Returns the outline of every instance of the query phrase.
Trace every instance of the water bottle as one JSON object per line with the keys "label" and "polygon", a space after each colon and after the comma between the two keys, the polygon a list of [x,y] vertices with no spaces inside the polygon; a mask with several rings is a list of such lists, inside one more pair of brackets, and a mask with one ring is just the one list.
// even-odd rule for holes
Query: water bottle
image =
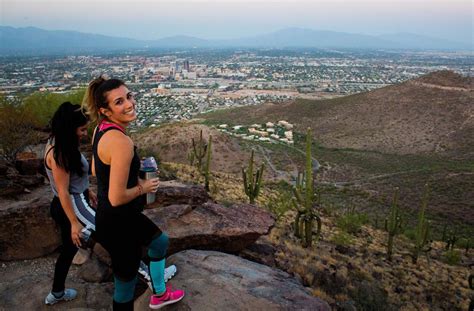
{"label": "water bottle", "polygon": [[86,248],[91,248],[94,246],[95,242],[93,238],[91,238],[92,233],[92,229],[88,228],[89,227],[85,227],[81,229],[81,234],[80,238],[81,242],[81,248],[88,249]]}
{"label": "water bottle", "polygon": [[[142,179],[150,179],[158,177],[157,164],[155,160],[154,157],[147,157],[142,161],[140,169],[139,177]],[[155,200],[155,193],[151,192],[146,194],[146,204],[150,204],[154,202]]]}

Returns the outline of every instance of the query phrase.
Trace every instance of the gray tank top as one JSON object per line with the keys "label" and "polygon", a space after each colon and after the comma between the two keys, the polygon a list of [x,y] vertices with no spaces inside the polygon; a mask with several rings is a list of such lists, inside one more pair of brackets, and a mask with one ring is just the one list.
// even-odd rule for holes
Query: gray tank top
{"label": "gray tank top", "polygon": [[[83,173],[82,177],[73,172],[70,173],[69,190],[70,194],[78,194],[82,193],[89,188],[89,176],[88,178],[89,165],[87,160],[81,152],[81,158]],[[58,193],[53,176],[52,170],[47,166],[46,159],[46,153],[54,147],[50,147],[47,151],[46,149],[44,157],[45,159],[44,164],[47,175],[49,179],[52,191],[56,197]],[[52,142],[48,141],[48,145]]]}

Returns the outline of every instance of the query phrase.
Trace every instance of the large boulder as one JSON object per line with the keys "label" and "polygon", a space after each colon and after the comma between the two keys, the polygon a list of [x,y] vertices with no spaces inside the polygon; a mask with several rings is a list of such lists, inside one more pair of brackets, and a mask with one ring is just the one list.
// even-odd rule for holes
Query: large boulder
{"label": "large boulder", "polygon": [[60,245],[60,238],[59,231],[54,221],[51,217],[49,211],[51,199],[47,196],[41,196],[41,197],[25,201],[3,201],[0,205],[0,260],[16,260],[33,258],[43,256],[52,252]]}
{"label": "large boulder", "polygon": [[268,233],[273,226],[275,221],[274,217],[268,212],[254,205],[244,204],[235,204],[228,207],[218,204],[209,202],[199,206],[181,205],[172,205],[164,207],[147,210],[144,213],[164,231],[170,236],[170,243],[168,254],[172,254],[185,249],[195,249],[218,250],[226,252],[238,252],[251,244],[261,236]]}
{"label": "large boulder", "polygon": [[[271,214],[253,205],[245,204],[237,204],[227,207],[213,203],[207,203],[200,206],[180,205],[173,205],[147,210],[143,212],[164,231],[169,235],[170,243],[168,250],[168,255],[187,249],[194,249],[217,250],[227,252],[237,253],[255,242],[260,236],[268,233],[274,224],[274,219]],[[111,265],[110,254],[97,242],[93,249],[95,260],[99,260],[109,266]],[[81,270],[86,269],[81,266]]]}
{"label": "large boulder", "polygon": [[43,158],[37,156],[35,152],[22,152],[17,155],[15,162],[15,166],[19,173],[23,175],[34,175],[38,173],[44,173],[44,169]]}
{"label": "large boulder", "polygon": [[[168,308],[170,310],[326,310],[330,310],[329,304],[315,297],[293,277],[283,271],[249,261],[233,255],[212,251],[187,250],[176,254],[168,258],[168,263],[177,265],[178,273],[171,281],[173,287],[185,290],[186,295],[183,300]],[[149,290],[135,301],[135,310],[147,310],[150,296]]]}
{"label": "large boulder", "polygon": [[150,209],[174,204],[200,205],[210,200],[210,196],[208,194],[205,190],[203,186],[195,185],[188,185],[184,184],[174,181],[161,181],[158,190],[156,194],[156,201],[146,207]]}

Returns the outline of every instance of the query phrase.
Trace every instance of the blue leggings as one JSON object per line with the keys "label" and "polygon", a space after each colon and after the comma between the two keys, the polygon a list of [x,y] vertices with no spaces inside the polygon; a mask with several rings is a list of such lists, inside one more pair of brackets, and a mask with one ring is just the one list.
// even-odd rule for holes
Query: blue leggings
{"label": "blue leggings", "polygon": [[[164,293],[166,289],[164,279],[165,259],[166,253],[169,243],[169,239],[167,234],[163,233],[161,235],[153,239],[148,248],[148,255],[150,258],[150,275],[154,294],[160,294]],[[116,303],[126,303],[133,300],[135,287],[137,280],[136,276],[132,281],[123,281],[114,276],[115,284],[114,296],[113,298]]]}

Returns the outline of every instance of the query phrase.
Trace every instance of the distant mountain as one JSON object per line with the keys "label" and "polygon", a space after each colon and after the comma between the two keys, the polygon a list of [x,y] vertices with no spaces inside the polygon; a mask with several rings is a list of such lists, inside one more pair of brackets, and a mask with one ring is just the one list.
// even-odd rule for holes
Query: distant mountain
{"label": "distant mountain", "polygon": [[379,48],[383,47],[387,48],[396,47],[395,43],[389,41],[366,35],[354,34],[330,31],[318,31],[309,29],[293,28],[288,28],[274,32],[249,38],[245,38],[232,42],[231,45],[244,46],[267,47],[303,47],[326,48]]}
{"label": "distant mountain", "polygon": [[472,50],[472,45],[461,43],[455,41],[447,40],[414,34],[408,33],[398,33],[394,34],[390,34],[382,35],[378,36],[378,38],[385,41],[392,42],[398,46],[395,47],[402,48],[412,48],[417,49],[421,48],[432,49],[461,49]]}
{"label": "distant mountain", "polygon": [[0,26],[0,53],[4,54],[13,52],[38,53],[72,52],[84,50],[115,50],[127,48],[143,48],[145,45],[143,41],[136,40],[127,38],[113,37],[101,35],[84,33],[73,31],[63,31],[59,30],[51,31],[33,27],[20,28],[16,28],[5,26]]}
{"label": "distant mountain", "polygon": [[33,27],[19,28],[0,26],[0,54],[23,53],[55,53],[93,51],[108,51],[126,49],[159,48],[227,48],[231,47],[266,48],[346,48],[369,49],[381,48],[386,49],[428,49],[467,50],[472,49],[469,44],[461,43],[412,34],[398,34],[375,36],[329,31],[322,31],[298,28],[288,28],[257,36],[228,40],[209,40],[188,36],[178,36],[168,37],[156,40],[139,40],[78,32],[57,30],[53,31],[45,30]]}

